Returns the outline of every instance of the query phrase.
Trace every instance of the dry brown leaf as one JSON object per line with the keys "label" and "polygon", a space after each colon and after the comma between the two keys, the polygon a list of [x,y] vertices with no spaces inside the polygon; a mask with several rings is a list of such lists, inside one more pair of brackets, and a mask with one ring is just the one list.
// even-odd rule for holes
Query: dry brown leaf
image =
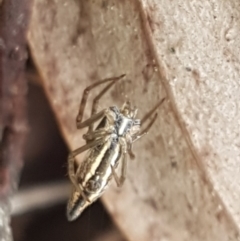
{"label": "dry brown leaf", "polygon": [[136,162],[129,162],[128,177],[123,188],[118,190],[113,184],[103,197],[106,206],[118,225],[130,240],[146,241],[165,240],[173,241],[184,240],[226,241],[239,239],[240,218],[238,201],[240,196],[239,181],[239,114],[238,110],[239,94],[239,44],[235,41],[239,35],[239,19],[240,6],[236,0],[229,1],[198,1],[171,2],[151,0],[147,1],[109,1],[105,0],[97,1],[35,0],[28,40],[35,62],[42,77],[44,86],[57,117],[63,133],[72,150],[83,144],[82,135],[84,131],[76,131],[75,120],[81,96],[84,88],[97,80],[126,73],[128,81],[120,82],[109,95],[101,101],[101,108],[115,103],[122,104],[127,97],[139,107],[140,116],[148,111],[157,101],[166,96],[168,100],[159,109],[159,118],[148,136],[134,146],[137,157]]}

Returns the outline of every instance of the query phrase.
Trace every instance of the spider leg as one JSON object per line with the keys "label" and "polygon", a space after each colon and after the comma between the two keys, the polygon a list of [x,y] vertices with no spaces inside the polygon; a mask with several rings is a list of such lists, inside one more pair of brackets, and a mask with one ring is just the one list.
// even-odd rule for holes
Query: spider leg
{"label": "spider leg", "polygon": [[165,98],[164,98],[156,104],[149,112],[145,114],[143,118],[141,120],[141,124],[142,124],[148,120],[153,114],[157,109],[165,100]]}
{"label": "spider leg", "polygon": [[[117,84],[115,83],[126,75],[121,75],[121,76],[110,79],[109,81],[113,81],[105,87],[98,95],[94,98],[92,107],[92,111],[91,115],[95,115],[97,112],[98,105],[99,101],[107,92],[114,84]],[[90,133],[93,129],[93,122],[89,127],[89,131]]]}
{"label": "spider leg", "polygon": [[131,160],[134,160],[135,159],[135,155],[132,150],[132,144],[130,144],[130,146],[128,150],[128,154],[129,154]]}
{"label": "spider leg", "polygon": [[92,116],[88,119],[80,123],[78,123],[78,129],[80,129],[88,126],[97,121],[103,117],[108,114],[108,109],[106,109],[108,108],[104,109],[98,113]]}
{"label": "spider leg", "polygon": [[133,110],[133,119],[135,119],[137,115],[138,111],[137,107],[135,106]]}
{"label": "spider leg", "polygon": [[126,135],[126,139],[127,145],[128,146],[127,151],[129,155],[131,160],[134,160],[135,159],[135,155],[132,150],[132,142],[133,144],[132,137],[130,135]]}
{"label": "spider leg", "polygon": [[139,134],[134,138],[133,138],[132,142],[134,142],[139,139],[143,136],[148,133],[148,132],[155,122],[157,118],[158,114],[156,112],[154,116],[145,128],[139,132]]}
{"label": "spider leg", "polygon": [[157,112],[149,123],[143,130],[138,133],[138,135],[135,135],[132,139],[132,143],[133,143],[141,138],[148,133],[148,132],[153,125],[157,118],[158,115]]}
{"label": "spider leg", "polygon": [[[82,128],[82,120],[88,96],[90,91],[96,87],[107,82],[111,82],[116,83],[114,82],[120,79],[126,75],[121,75],[121,76],[113,78],[104,79],[93,84],[89,86],[84,90],[83,97],[82,97],[80,105],[78,114],[76,119],[77,127],[78,129]],[[97,103],[99,99],[108,89],[107,86],[104,90],[106,91],[104,92],[99,94],[100,96],[99,98],[98,95],[95,99],[97,98],[97,102],[96,100]],[[95,113],[96,111],[96,107],[93,106],[93,108],[92,113],[94,109]],[[110,85],[109,89],[111,87]]]}
{"label": "spider leg", "polygon": [[[111,112],[109,108],[106,108],[101,111],[95,114],[88,119],[80,123],[79,124],[78,128],[83,128],[89,126],[100,119],[104,117],[106,117],[106,118],[108,121],[110,125],[111,126],[114,122],[114,117],[109,113]],[[92,129],[91,131],[87,130],[89,131],[85,134],[92,133],[93,131]]]}
{"label": "spider leg", "polygon": [[126,178],[127,168],[127,153],[126,146],[127,148],[126,140],[122,138],[119,140],[123,143],[121,143],[121,147],[123,150],[123,156],[121,170],[121,174],[120,179],[118,176],[113,166],[111,164],[111,168],[113,176],[118,187],[121,187],[123,184]]}
{"label": "spider leg", "polygon": [[140,135],[138,135],[134,137],[132,143],[133,141],[133,143],[141,138],[147,134],[146,132]]}
{"label": "spider leg", "polygon": [[78,183],[76,176],[74,165],[75,160],[74,157],[87,150],[103,143],[104,141],[104,139],[102,138],[97,140],[96,140],[92,142],[88,143],[85,145],[71,152],[68,158],[68,170],[69,178],[74,186],[75,186],[76,190],[81,194],[86,201],[90,202],[86,195],[84,194],[83,189],[83,188],[80,183]]}
{"label": "spider leg", "polygon": [[157,118],[158,114],[156,112],[153,118],[151,120],[151,117],[157,109],[165,100],[165,98],[164,98],[160,101],[147,113],[145,115],[142,119],[141,122],[141,124],[144,124],[149,118],[150,120],[150,121],[147,126],[136,135],[132,137],[132,143],[133,143],[141,138],[148,133],[148,132],[155,122]]}
{"label": "spider leg", "polygon": [[114,179],[118,187],[121,187],[123,184],[126,178],[127,166],[127,153],[123,153],[123,159],[121,173],[120,179],[118,176],[113,166],[111,164],[111,168]]}
{"label": "spider leg", "polygon": [[[104,137],[103,135],[101,139],[97,139],[93,142],[98,142],[97,146],[98,145],[102,145],[108,141],[108,138],[107,137],[108,133],[104,135]],[[80,166],[78,166],[78,167],[75,174],[76,178],[78,176],[81,170]]]}
{"label": "spider leg", "polygon": [[82,195],[85,200],[86,201],[90,203],[90,201],[86,195],[84,194],[82,185],[79,183],[78,184],[75,178],[72,178],[71,181],[74,186],[79,193],[81,195]]}
{"label": "spider leg", "polygon": [[71,152],[68,158],[68,172],[69,178],[79,192],[81,193],[81,187],[79,191],[79,185],[76,178],[74,164],[75,160],[75,156],[76,156],[83,152],[87,150],[103,143],[104,141],[104,139],[102,138],[89,143]]}
{"label": "spider leg", "polygon": [[94,130],[96,131],[87,132],[87,133],[83,135],[83,140],[84,138],[87,142],[92,141],[96,139],[98,139],[102,137],[106,137],[104,136],[111,134],[113,132],[113,128],[109,127],[105,128],[107,127],[103,128],[101,128]]}
{"label": "spider leg", "polygon": [[122,186],[126,178],[127,170],[127,155],[125,152],[123,158],[122,167],[120,181],[120,185]]}

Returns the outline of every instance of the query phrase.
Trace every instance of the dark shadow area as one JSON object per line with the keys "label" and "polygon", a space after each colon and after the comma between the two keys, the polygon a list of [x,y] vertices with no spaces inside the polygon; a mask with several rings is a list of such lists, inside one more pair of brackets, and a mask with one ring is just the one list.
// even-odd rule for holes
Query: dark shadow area
{"label": "dark shadow area", "polygon": [[[66,165],[68,150],[62,138],[55,119],[47,99],[41,86],[30,82],[28,96],[28,112],[30,129],[28,135],[25,156],[25,165],[21,174],[19,191],[26,187],[49,183],[55,181],[59,181],[68,180],[67,175],[67,167]],[[80,240],[89,241],[93,240],[108,230],[113,229],[112,222],[99,200],[86,210],[79,219],[72,223],[68,222],[65,215],[66,211],[66,202],[61,204],[56,205],[51,208],[47,208],[26,213],[23,215],[12,217],[12,223],[13,233],[15,241],[39,241],[56,240],[61,241]]]}

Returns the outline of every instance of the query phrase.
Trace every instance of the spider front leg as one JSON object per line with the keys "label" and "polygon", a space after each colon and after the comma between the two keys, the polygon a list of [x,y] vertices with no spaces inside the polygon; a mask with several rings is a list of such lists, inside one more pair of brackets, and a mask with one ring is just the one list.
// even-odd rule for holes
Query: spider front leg
{"label": "spider front leg", "polygon": [[[106,86],[98,95],[94,98],[92,106],[92,110],[91,115],[95,115],[97,112],[99,100],[102,98],[113,85],[116,84],[117,81],[121,79],[125,76],[125,75],[125,74],[118,77],[108,79],[108,81],[111,81],[111,83]],[[91,124],[89,127],[89,132],[93,131],[93,126],[95,125]]]}
{"label": "spider front leg", "polygon": [[87,140],[85,141],[87,142],[91,141],[95,139],[100,139],[98,138],[104,137],[111,134],[112,132],[113,134],[114,128],[115,127],[110,126],[109,127],[101,128],[94,130],[96,131],[91,131],[90,133],[90,131],[83,135],[83,139]]}
{"label": "spider front leg", "polygon": [[148,132],[155,122],[157,118],[158,114],[156,112],[153,118],[151,120],[151,117],[157,109],[165,100],[165,98],[162,99],[162,100],[157,103],[155,107],[154,107],[146,114],[145,115],[142,119],[141,121],[141,125],[145,123],[146,121],[150,119],[150,121],[146,127],[138,133],[133,136],[132,139],[132,143],[133,143],[141,138],[148,133]]}
{"label": "spider front leg", "polygon": [[141,124],[144,124],[146,120],[147,121],[149,119],[158,108],[165,100],[165,98],[164,98],[158,102],[149,112],[145,114],[143,118],[141,120]]}
{"label": "spider front leg", "polygon": [[88,119],[80,123],[78,123],[78,129],[80,129],[91,125],[95,122],[107,115],[108,115],[109,110],[106,108],[104,109],[98,113],[96,114],[95,114]]}
{"label": "spider front leg", "polygon": [[138,133],[138,135],[135,135],[132,139],[132,143],[133,143],[141,138],[148,133],[148,132],[155,122],[157,118],[158,115],[157,112],[149,123],[143,130]]}
{"label": "spider front leg", "polygon": [[[102,90],[99,95],[95,97],[94,102],[93,100],[92,112],[91,116],[93,116],[96,114],[97,110],[97,105],[99,100],[107,91],[110,87],[116,83],[116,81],[124,77],[126,75],[122,75],[118,77],[105,79],[97,82],[87,87],[84,91],[82,99],[80,105],[78,114],[76,119],[77,127],[78,129],[86,127],[87,126],[82,124],[82,120],[84,112],[84,110],[86,106],[87,99],[90,91],[96,87],[107,82],[112,82]],[[94,121],[89,124],[91,130],[92,130]]]}

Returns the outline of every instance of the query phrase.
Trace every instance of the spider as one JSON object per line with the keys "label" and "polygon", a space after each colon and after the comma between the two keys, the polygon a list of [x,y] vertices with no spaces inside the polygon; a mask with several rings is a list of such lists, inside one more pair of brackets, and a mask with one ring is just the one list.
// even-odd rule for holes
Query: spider
{"label": "spider", "polygon": [[[86,208],[100,197],[103,193],[112,177],[113,177],[118,187],[122,186],[126,178],[127,166],[127,154],[131,159],[135,158],[132,148],[132,144],[146,134],[154,123],[157,117],[156,109],[163,103],[164,99],[158,102],[153,109],[148,112],[141,120],[136,118],[138,109],[135,107],[132,108],[130,101],[126,101],[120,109],[116,106],[112,106],[101,111],[97,112],[98,103],[100,99],[114,84],[126,75],[120,75],[122,76],[101,80],[87,87],[84,91],[80,105],[76,121],[77,125],[77,129],[88,127],[88,132],[82,136],[86,143],[85,145],[71,152],[68,158],[68,171],[69,177],[73,185],[73,189],[67,205],[67,217],[69,221],[75,220]],[[89,93],[92,89],[107,82],[108,84],[93,100],[91,116],[88,120],[82,121],[84,111]],[[75,157],[81,153],[88,150],[87,154],[80,164],[76,168],[75,163]],[[119,178],[116,169],[121,160],[121,174]],[[150,121],[142,131],[140,126],[150,119]],[[99,123],[95,129],[94,124],[99,121]],[[154,116],[150,118],[153,114]]]}

